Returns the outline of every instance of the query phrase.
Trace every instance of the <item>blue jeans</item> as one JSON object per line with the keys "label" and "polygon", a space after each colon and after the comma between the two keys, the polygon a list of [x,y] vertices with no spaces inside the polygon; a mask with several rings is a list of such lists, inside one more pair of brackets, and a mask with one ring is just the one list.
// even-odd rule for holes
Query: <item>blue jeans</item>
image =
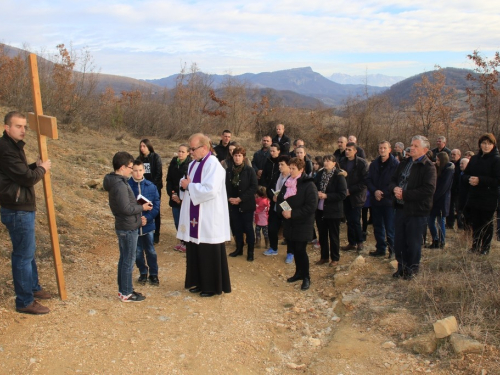
{"label": "blue jeans", "polygon": [[396,260],[398,261],[398,271],[402,271],[408,274],[418,273],[421,256],[422,234],[427,222],[427,217],[406,216],[402,209],[396,209],[395,218],[395,240],[394,247]]}
{"label": "blue jeans", "polygon": [[1,220],[8,230],[10,235],[13,248],[11,258],[13,279],[16,296],[16,308],[23,308],[28,306],[34,301],[33,292],[41,290],[38,279],[38,274],[35,259],[35,252],[36,248],[35,241],[35,211],[22,211],[7,209],[2,207],[0,210],[1,214]]}
{"label": "blue jeans", "polygon": [[128,231],[120,230],[116,230],[117,237],[118,237],[120,256],[118,264],[118,289],[121,294],[127,296],[133,292],[132,275],[136,253],[138,238],[138,229]]}
{"label": "blue jeans", "polygon": [[[431,214],[428,219],[428,226],[433,240],[444,244],[445,242],[446,227],[445,226],[445,218],[440,215],[433,215]],[[436,227],[436,219],[438,223],[438,227]]]}
{"label": "blue jeans", "polygon": [[376,241],[376,252],[385,254],[387,246],[389,247],[389,253],[394,253],[394,244],[395,222],[394,224],[395,216],[395,211],[394,207],[390,206],[372,206],[371,209],[373,217],[372,223],[374,230],[374,234]]}
{"label": "blue jeans", "polygon": [[[138,237],[137,245],[136,258],[136,264],[139,270],[141,275],[148,274],[148,266],[149,268],[149,274],[158,276],[158,270],[157,255],[155,251],[154,244],[154,232],[152,231],[148,233]],[[146,254],[147,266],[145,262],[144,253]]]}
{"label": "blue jeans", "polygon": [[174,222],[176,230],[178,229],[180,213],[180,207],[172,207],[172,215],[173,213]]}

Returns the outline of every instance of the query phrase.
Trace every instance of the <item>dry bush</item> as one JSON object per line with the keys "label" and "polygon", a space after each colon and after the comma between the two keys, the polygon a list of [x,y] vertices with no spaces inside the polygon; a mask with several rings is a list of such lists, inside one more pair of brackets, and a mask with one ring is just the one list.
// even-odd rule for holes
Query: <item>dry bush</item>
{"label": "dry bush", "polygon": [[500,345],[500,329],[498,319],[500,307],[500,262],[492,252],[489,256],[481,256],[469,253],[463,244],[451,250],[431,252],[429,256],[424,256],[423,259],[421,272],[418,278],[408,286],[408,301],[425,310],[425,314],[431,322],[452,315],[456,317],[459,323],[461,332],[466,333],[478,340],[490,344]]}

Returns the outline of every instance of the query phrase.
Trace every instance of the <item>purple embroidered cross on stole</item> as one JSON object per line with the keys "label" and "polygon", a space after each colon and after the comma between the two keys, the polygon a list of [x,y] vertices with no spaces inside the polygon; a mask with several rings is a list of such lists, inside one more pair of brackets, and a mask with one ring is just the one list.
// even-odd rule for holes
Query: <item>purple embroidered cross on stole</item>
{"label": "purple embroidered cross on stole", "polygon": [[[200,209],[199,205],[194,205],[191,199],[190,202],[190,226],[189,224],[190,232],[190,237],[198,239],[199,219],[199,213]],[[201,183],[202,170],[205,163],[211,155],[211,152],[208,153],[199,163],[197,170],[196,170],[191,183]],[[192,169],[198,161],[192,164],[189,170],[189,174],[191,174]]]}

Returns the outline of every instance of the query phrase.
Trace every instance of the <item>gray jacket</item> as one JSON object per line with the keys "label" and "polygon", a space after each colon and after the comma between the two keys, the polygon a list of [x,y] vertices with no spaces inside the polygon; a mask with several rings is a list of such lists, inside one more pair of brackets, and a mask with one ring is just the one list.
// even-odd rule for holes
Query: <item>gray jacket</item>
{"label": "gray jacket", "polygon": [[137,230],[141,225],[141,214],[143,210],[143,206],[137,203],[136,199],[133,192],[128,183],[128,179],[113,172],[108,174],[104,177],[103,186],[104,189],[109,192],[109,205],[113,214],[115,217],[115,229],[127,231],[130,230]]}

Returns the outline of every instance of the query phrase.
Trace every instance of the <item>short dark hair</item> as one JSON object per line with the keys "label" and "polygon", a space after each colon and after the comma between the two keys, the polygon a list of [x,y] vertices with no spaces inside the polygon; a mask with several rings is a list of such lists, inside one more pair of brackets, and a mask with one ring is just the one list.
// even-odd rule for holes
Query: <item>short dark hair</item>
{"label": "short dark hair", "polygon": [[290,157],[289,155],[280,155],[277,160],[279,162],[277,163],[284,162],[288,165],[289,165]]}
{"label": "short dark hair", "polygon": [[279,151],[281,151],[280,146],[278,143],[272,143],[270,147],[278,148],[276,149]]}
{"label": "short dark hair", "polygon": [[337,161],[335,156],[331,154],[323,156],[323,160],[322,160],[323,162],[327,160],[334,162],[336,162]]}
{"label": "short dark hair", "polygon": [[134,166],[139,165],[144,165],[143,161],[139,160],[141,159],[137,159],[135,160],[134,160],[133,164]]}
{"label": "short dark hair", "polygon": [[479,139],[478,144],[479,148],[481,147],[481,143],[484,141],[488,141],[494,145],[495,147],[496,145],[496,140],[495,136],[491,133],[484,133]]}
{"label": "short dark hair", "polygon": [[354,142],[348,142],[346,145],[346,147],[354,147],[356,150],[357,144]]}
{"label": "short dark hair", "polygon": [[[150,140],[148,139],[143,139],[139,142],[142,143],[144,143],[148,149],[150,153],[154,153],[155,152]],[[143,156],[142,152],[140,150],[140,146],[139,149],[140,157],[142,158]]]}
{"label": "short dark hair", "polygon": [[127,166],[127,168],[129,164],[134,162],[134,159],[132,155],[127,152],[123,151],[119,152],[118,152],[113,156],[112,165],[113,163],[113,168],[116,172],[118,170],[123,166]]}
{"label": "short dark hair", "polygon": [[227,130],[223,130],[222,134],[227,133],[232,134],[231,131],[226,129]]}
{"label": "short dark hair", "polygon": [[23,113],[16,111],[12,111],[8,113],[7,113],[4,118],[4,124],[10,126],[11,124],[11,119],[14,117],[23,118],[21,119],[26,119],[26,117]]}
{"label": "short dark hair", "polygon": [[324,166],[323,162],[323,158],[320,156],[315,156],[314,159],[314,161],[318,164],[320,168],[323,168]]}

